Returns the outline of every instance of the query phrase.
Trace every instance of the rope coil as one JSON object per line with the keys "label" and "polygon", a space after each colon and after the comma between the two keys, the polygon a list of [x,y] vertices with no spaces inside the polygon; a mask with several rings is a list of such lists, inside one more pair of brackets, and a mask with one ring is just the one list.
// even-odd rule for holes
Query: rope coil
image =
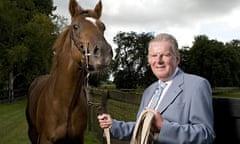
{"label": "rope coil", "polygon": [[147,144],[151,141],[155,141],[157,138],[159,134],[160,133],[155,133],[151,132],[151,128],[152,122],[154,119],[154,114],[153,112],[144,110],[140,115],[136,123],[134,130],[133,135],[131,139],[130,144]]}

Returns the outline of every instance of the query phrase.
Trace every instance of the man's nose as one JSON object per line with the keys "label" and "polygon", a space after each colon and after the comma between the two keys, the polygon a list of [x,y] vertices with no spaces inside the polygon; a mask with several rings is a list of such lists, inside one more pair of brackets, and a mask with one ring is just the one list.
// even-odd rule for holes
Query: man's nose
{"label": "man's nose", "polygon": [[163,58],[163,56],[159,55],[157,59],[157,63],[159,64],[163,64],[164,63]]}

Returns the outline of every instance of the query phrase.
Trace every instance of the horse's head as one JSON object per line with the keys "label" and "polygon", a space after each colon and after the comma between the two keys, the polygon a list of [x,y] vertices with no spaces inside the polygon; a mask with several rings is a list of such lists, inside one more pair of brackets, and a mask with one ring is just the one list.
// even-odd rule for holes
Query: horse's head
{"label": "horse's head", "polygon": [[74,60],[76,61],[84,67],[89,71],[91,72],[100,70],[106,67],[110,62],[112,58],[112,51],[111,47],[105,39],[104,36],[105,27],[104,25],[100,20],[102,9],[102,4],[100,0],[93,10],[85,10],[80,7],[76,1],[77,0],[70,0],[69,9],[72,18],[70,29],[69,27],[70,36],[72,43],[72,55]]}

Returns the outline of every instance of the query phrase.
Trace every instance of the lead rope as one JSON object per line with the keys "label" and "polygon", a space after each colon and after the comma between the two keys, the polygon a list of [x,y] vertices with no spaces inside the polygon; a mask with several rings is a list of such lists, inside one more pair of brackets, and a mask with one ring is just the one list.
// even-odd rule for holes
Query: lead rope
{"label": "lead rope", "polygon": [[[104,112],[104,108],[101,103],[96,103],[91,101],[90,92],[88,81],[89,79],[90,73],[87,73],[86,79],[86,83],[85,83],[86,85],[85,90],[87,101],[87,103],[88,105],[93,107],[97,110],[99,114],[103,114]],[[104,128],[104,134],[106,138],[107,144],[110,144],[110,132],[109,128]]]}

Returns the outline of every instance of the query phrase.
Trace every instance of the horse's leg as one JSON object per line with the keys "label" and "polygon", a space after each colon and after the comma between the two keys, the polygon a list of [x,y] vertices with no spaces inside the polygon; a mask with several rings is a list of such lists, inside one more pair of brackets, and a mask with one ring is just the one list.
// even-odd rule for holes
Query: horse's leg
{"label": "horse's leg", "polygon": [[80,143],[83,144],[84,144],[84,136],[83,134],[80,138]]}
{"label": "horse's leg", "polygon": [[77,140],[72,143],[76,144],[84,144],[84,135],[79,135],[81,136],[77,139],[75,139]]}
{"label": "horse's leg", "polygon": [[38,134],[35,127],[31,126],[29,126],[28,131],[28,135],[32,144],[38,144]]}
{"label": "horse's leg", "polygon": [[78,137],[80,138],[76,138],[68,140],[68,143],[71,144],[84,144],[84,140],[83,136]]}
{"label": "horse's leg", "polygon": [[38,142],[38,134],[36,129],[34,125],[33,125],[31,120],[30,117],[28,110],[28,106],[25,112],[26,113],[26,117],[28,125],[28,136],[32,144],[37,144]]}
{"label": "horse's leg", "polygon": [[47,138],[47,137],[43,135],[44,136],[40,136],[40,140],[39,144],[55,144],[53,142],[48,139]]}

